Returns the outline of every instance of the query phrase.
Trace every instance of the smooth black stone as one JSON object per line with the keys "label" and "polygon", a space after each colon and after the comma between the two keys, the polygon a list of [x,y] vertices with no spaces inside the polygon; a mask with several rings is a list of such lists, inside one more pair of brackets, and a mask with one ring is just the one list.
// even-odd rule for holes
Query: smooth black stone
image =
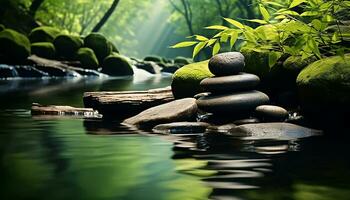
{"label": "smooth black stone", "polygon": [[173,122],[175,123],[162,124],[155,126],[152,130],[153,132],[161,134],[183,134],[200,133],[204,133],[207,127],[211,125],[210,124],[202,122]]}
{"label": "smooth black stone", "polygon": [[218,54],[212,57],[209,62],[209,69],[214,75],[218,76],[222,76],[233,75],[238,73],[242,71],[245,65],[244,58],[244,57],[241,53],[237,52],[226,52],[228,53],[224,53]]}
{"label": "smooth black stone", "polygon": [[323,132],[320,131],[288,123],[282,123],[263,123],[249,124],[238,126],[230,130],[228,134],[230,135],[243,137],[248,140],[270,139],[279,140],[296,140],[294,139],[309,137],[319,135]]}
{"label": "smooth black stone", "polygon": [[15,68],[11,66],[5,65],[0,65],[0,78],[8,78],[17,77],[18,75],[18,74]]}
{"label": "smooth black stone", "polygon": [[262,106],[258,106],[255,110],[256,116],[263,120],[263,121],[267,121],[271,122],[276,121],[283,121],[287,119],[289,115],[288,111],[281,107],[272,105],[260,105]]}
{"label": "smooth black stone", "polygon": [[200,109],[206,112],[212,113],[216,113],[235,114],[241,115],[246,112],[253,111],[257,106],[269,103],[269,97],[265,94],[259,91],[247,91],[245,92],[239,92],[230,94],[218,95],[212,95],[198,99],[196,102],[199,108]]}
{"label": "smooth black stone", "polygon": [[251,74],[243,73],[241,73],[237,75],[225,76],[221,77],[207,78],[201,81],[200,85],[203,89],[205,91],[213,93],[225,93],[230,92],[243,91],[252,90],[256,88],[260,82],[260,80],[258,76]]}

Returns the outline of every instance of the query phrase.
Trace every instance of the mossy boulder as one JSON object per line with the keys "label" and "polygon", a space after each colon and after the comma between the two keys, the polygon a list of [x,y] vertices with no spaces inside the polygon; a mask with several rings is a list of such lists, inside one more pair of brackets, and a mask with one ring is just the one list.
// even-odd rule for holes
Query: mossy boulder
{"label": "mossy boulder", "polygon": [[346,54],[344,58],[337,56],[329,57],[315,62],[309,65],[304,69],[301,72],[298,76],[296,81],[299,93],[301,105],[306,113],[320,115],[325,118],[333,118],[344,117],[350,113],[350,54]]}
{"label": "mossy boulder", "polygon": [[176,57],[174,60],[174,63],[179,65],[181,66],[186,65],[192,63],[191,59],[179,56],[180,57]]}
{"label": "mossy boulder", "polygon": [[256,52],[252,50],[246,48],[242,48],[241,51],[245,58],[245,63],[244,72],[251,73],[256,75],[263,79],[268,75],[270,71],[269,62],[269,57],[268,53]]}
{"label": "mossy boulder", "polygon": [[80,38],[79,36],[75,36],[71,35],[62,34],[58,36],[57,36],[53,42],[56,49],[57,55],[60,57],[70,60],[75,58],[76,53],[80,47],[81,48],[83,46],[83,42]]}
{"label": "mossy boulder", "polygon": [[55,48],[53,44],[49,42],[39,42],[37,43],[32,43],[31,46],[31,53],[36,55],[40,57],[51,59],[53,59],[54,58],[56,53]]}
{"label": "mossy boulder", "polygon": [[162,62],[162,58],[158,56],[148,56],[144,58],[144,61],[150,61],[160,63]]}
{"label": "mossy boulder", "polygon": [[44,26],[35,28],[30,32],[29,37],[29,38],[32,43],[44,42],[48,42],[52,43],[56,37],[60,34],[60,30],[57,29],[52,27],[51,27]]}
{"label": "mossy boulder", "polygon": [[112,52],[118,53],[119,54],[120,53],[118,49],[115,44],[109,41],[109,43],[112,49]]}
{"label": "mossy boulder", "polygon": [[104,73],[111,76],[129,76],[134,74],[133,70],[131,65],[125,57],[119,55],[113,54],[115,55],[111,55],[105,58],[102,64],[102,73]]}
{"label": "mossy boulder", "polygon": [[76,59],[81,63],[83,68],[88,69],[97,69],[99,65],[99,64],[98,60],[93,50],[89,48],[83,47],[85,48],[81,48],[78,50]]}
{"label": "mossy boulder", "polygon": [[106,57],[110,55],[112,52],[113,47],[109,41],[101,34],[97,33],[92,33],[85,37],[84,41],[85,47],[87,47],[93,50],[96,56],[100,63],[102,63]]}
{"label": "mossy boulder", "polygon": [[209,60],[205,61],[204,61],[187,65],[184,66],[175,72],[173,76],[172,85],[171,83],[172,91],[173,93],[175,98],[179,99],[180,98],[192,97],[202,91],[200,87],[200,83],[203,79],[214,76],[209,70],[208,67]]}
{"label": "mossy boulder", "polygon": [[6,27],[2,24],[0,24],[0,32],[4,30],[5,28]]}
{"label": "mossy boulder", "polygon": [[9,29],[6,29],[0,32],[0,54],[1,54],[9,60],[9,61],[20,62],[24,61],[29,56],[31,52],[29,39],[24,35],[13,30]]}

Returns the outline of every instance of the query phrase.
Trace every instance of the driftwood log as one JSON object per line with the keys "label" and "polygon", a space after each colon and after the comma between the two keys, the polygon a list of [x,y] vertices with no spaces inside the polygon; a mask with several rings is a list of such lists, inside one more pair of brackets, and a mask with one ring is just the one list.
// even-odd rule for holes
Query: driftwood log
{"label": "driftwood log", "polygon": [[78,108],[69,106],[65,106],[49,105],[45,106],[37,103],[33,103],[31,109],[31,114],[34,115],[70,115],[81,116],[88,116],[97,115],[98,113],[91,108]]}
{"label": "driftwood log", "polygon": [[[35,55],[31,55],[28,59],[32,64],[34,64],[37,69],[48,73],[52,76],[74,76],[77,74],[84,76],[98,76],[102,75],[98,72],[94,70],[85,69],[78,67],[74,67],[80,65],[80,63],[76,61],[70,61],[72,62],[67,61],[63,61],[51,60],[44,58],[39,57]],[[71,66],[74,65],[76,66]]]}
{"label": "driftwood log", "polygon": [[85,107],[94,108],[92,109],[96,110],[105,117],[110,118],[116,118],[120,119],[129,117],[137,114],[149,108],[173,101],[174,99],[170,86],[166,88],[156,89],[145,91],[138,91],[116,92],[86,92],[83,99]]}

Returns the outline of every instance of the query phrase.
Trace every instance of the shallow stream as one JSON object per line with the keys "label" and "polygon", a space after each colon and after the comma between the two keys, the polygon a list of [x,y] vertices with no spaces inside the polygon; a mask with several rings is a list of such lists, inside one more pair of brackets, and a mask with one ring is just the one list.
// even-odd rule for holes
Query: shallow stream
{"label": "shallow stream", "polygon": [[84,91],[116,91],[153,89],[170,85],[171,77],[157,77],[143,79],[116,79],[112,80],[94,79],[89,80],[83,79],[11,80],[0,80],[0,199],[8,200],[17,199],[95,199],[99,200],[134,199],[166,200],[213,199],[285,199],[327,200],[331,199],[344,200],[350,198],[350,161],[348,153],[348,140],[344,138],[322,136],[292,141],[250,141],[214,135],[209,137],[205,134],[161,136],[122,126],[115,122],[107,122],[96,119],[66,118],[58,117],[32,117],[30,113],[31,103],[82,106],[82,96]]}

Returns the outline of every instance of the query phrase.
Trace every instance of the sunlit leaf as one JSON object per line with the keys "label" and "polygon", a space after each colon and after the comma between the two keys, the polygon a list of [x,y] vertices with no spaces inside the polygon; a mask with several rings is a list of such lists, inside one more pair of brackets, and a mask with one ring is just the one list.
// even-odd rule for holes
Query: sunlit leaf
{"label": "sunlit leaf", "polygon": [[271,5],[278,7],[284,7],[284,5],[274,2],[269,1],[265,1],[267,2],[264,2],[264,4]]}
{"label": "sunlit leaf", "polygon": [[205,41],[209,40],[209,39],[203,36],[199,35],[195,35],[195,39],[199,41]]}
{"label": "sunlit leaf", "polygon": [[282,54],[281,52],[277,52],[273,51],[269,53],[269,67],[272,68],[277,62],[277,61],[281,58]]}
{"label": "sunlit leaf", "polygon": [[229,37],[230,36],[226,33],[225,33],[221,36],[220,41],[220,42],[225,43],[226,43]]}
{"label": "sunlit leaf", "polygon": [[285,10],[285,11],[278,12],[278,14],[283,15],[298,16],[299,16],[299,13],[298,13],[294,11],[289,10]]}
{"label": "sunlit leaf", "polygon": [[236,42],[238,38],[238,32],[232,32],[231,35],[230,43],[230,47],[232,48]]}
{"label": "sunlit leaf", "polygon": [[244,27],[244,25],[237,21],[229,18],[224,18],[224,20],[225,20],[229,23],[240,29],[243,29]]}
{"label": "sunlit leaf", "polygon": [[350,7],[350,1],[342,1],[341,3],[343,6]]}
{"label": "sunlit leaf", "polygon": [[274,18],[276,19],[285,19],[287,17],[284,15],[279,15]]}
{"label": "sunlit leaf", "polygon": [[173,48],[180,48],[192,46],[198,43],[199,42],[190,41],[186,41],[188,42],[181,42],[170,47]]}
{"label": "sunlit leaf", "polygon": [[207,42],[199,42],[195,47],[193,51],[193,58],[206,46]]}
{"label": "sunlit leaf", "polygon": [[321,55],[319,50],[318,45],[314,39],[313,37],[309,37],[308,41],[307,45],[308,43],[308,46],[313,53],[319,58],[321,58]]}
{"label": "sunlit leaf", "polygon": [[259,4],[259,8],[260,12],[262,15],[265,21],[269,21],[270,17],[270,15],[268,11],[264,6],[263,4]]}
{"label": "sunlit leaf", "polygon": [[307,12],[303,12],[300,16],[304,17],[305,16],[316,16],[320,14],[319,12],[315,11],[305,11]]}
{"label": "sunlit leaf", "polygon": [[213,48],[212,54],[213,56],[217,54],[218,54],[218,53],[220,50],[221,46],[219,42],[216,42]]}
{"label": "sunlit leaf", "polygon": [[289,7],[290,8],[296,7],[297,6],[307,1],[305,0],[293,0]]}
{"label": "sunlit leaf", "polygon": [[261,24],[265,24],[269,23],[264,20],[256,19],[252,19],[250,20],[246,20],[248,21],[257,23]]}
{"label": "sunlit leaf", "polygon": [[207,47],[212,45],[218,40],[214,39],[210,39],[207,43],[206,45]]}
{"label": "sunlit leaf", "polygon": [[311,22],[313,26],[316,30],[321,30],[322,28],[322,22],[320,20],[316,19],[315,19]]}
{"label": "sunlit leaf", "polygon": [[228,27],[219,25],[215,25],[211,26],[205,27],[205,29],[216,30],[225,30],[230,29]]}

